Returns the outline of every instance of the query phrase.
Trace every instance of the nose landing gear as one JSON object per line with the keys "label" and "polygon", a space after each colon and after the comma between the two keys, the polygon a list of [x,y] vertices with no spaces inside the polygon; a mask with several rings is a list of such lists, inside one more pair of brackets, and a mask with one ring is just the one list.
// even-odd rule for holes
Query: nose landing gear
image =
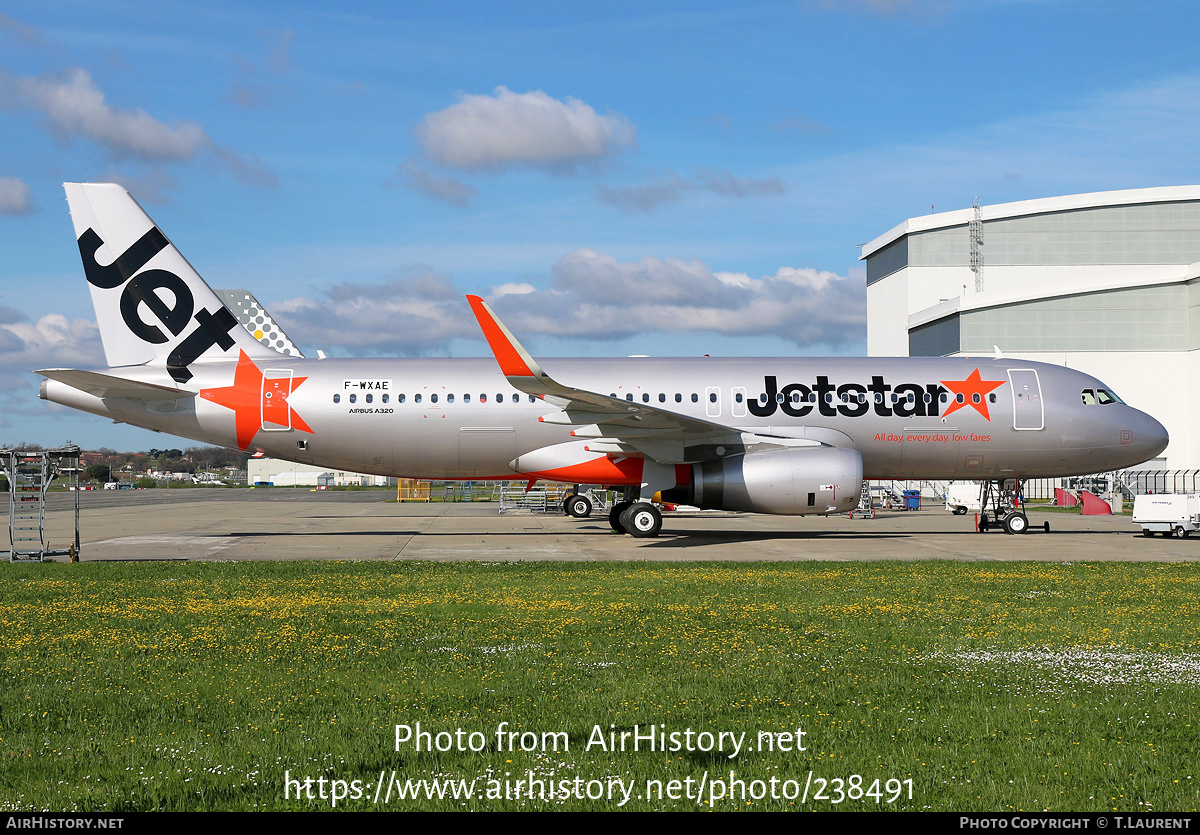
{"label": "nose landing gear", "polygon": [[[1013,479],[983,481],[981,485],[981,509],[977,530],[981,533],[986,532],[990,529],[1003,528],[1008,534],[1023,534],[1030,530],[1030,522],[1025,512],[1018,481]],[[1041,527],[1044,532],[1050,532],[1050,525],[1047,520]]]}

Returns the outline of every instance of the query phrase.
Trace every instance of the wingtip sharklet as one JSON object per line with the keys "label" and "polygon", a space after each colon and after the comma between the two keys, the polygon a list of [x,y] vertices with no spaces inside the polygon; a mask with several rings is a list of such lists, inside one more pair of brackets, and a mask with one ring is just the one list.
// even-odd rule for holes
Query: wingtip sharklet
{"label": "wingtip sharklet", "polygon": [[467,299],[489,346],[505,377],[536,377],[541,369],[533,358],[520,344],[481,297],[474,295],[466,295]]}

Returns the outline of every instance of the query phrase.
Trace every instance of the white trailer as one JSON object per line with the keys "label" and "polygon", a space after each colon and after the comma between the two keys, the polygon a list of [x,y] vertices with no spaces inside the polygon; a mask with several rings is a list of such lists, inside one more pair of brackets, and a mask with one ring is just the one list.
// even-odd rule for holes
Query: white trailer
{"label": "white trailer", "polygon": [[947,487],[945,497],[945,509],[957,515],[964,515],[970,512],[981,512],[981,483],[976,481],[959,481],[950,483]]}
{"label": "white trailer", "polygon": [[1144,494],[1135,496],[1132,522],[1141,526],[1144,536],[1152,536],[1156,533],[1166,536],[1188,537],[1193,531],[1200,530],[1200,494]]}

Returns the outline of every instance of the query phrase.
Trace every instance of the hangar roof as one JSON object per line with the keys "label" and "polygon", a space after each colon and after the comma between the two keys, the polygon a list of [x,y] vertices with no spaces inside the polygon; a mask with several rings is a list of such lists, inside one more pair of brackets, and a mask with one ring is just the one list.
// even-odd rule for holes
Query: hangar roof
{"label": "hangar roof", "polygon": [[[981,216],[984,221],[1057,212],[1078,209],[1165,202],[1200,201],[1200,185],[1192,185],[1120,190],[1051,197],[981,207]],[[883,247],[908,234],[964,225],[974,218],[973,208],[957,210],[910,218],[864,245],[859,260],[863,260]]]}

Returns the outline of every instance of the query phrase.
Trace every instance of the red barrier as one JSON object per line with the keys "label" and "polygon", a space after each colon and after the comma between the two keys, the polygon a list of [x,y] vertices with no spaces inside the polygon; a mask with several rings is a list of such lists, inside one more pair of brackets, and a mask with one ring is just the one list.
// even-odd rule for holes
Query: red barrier
{"label": "red barrier", "polygon": [[1112,515],[1112,511],[1110,505],[1105,501],[1089,491],[1081,491],[1080,496],[1083,504],[1082,515]]}
{"label": "red barrier", "polygon": [[1075,495],[1068,491],[1060,488],[1055,488],[1055,504],[1060,507],[1073,507],[1078,506],[1079,502]]}

